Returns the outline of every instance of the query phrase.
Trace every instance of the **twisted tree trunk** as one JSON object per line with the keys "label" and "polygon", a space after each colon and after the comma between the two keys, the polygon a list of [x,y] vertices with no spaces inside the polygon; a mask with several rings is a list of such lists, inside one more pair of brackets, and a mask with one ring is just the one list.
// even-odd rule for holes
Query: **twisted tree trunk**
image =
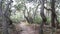
{"label": "twisted tree trunk", "polygon": [[[9,5],[11,4],[12,0],[9,0],[11,1],[7,3],[6,10],[5,11],[1,11],[3,10],[2,7],[2,3],[3,5],[2,1],[4,0],[1,0],[0,3],[1,7],[0,5],[1,9],[0,7],[0,16],[2,17],[1,21],[2,19],[1,23],[2,21],[2,27],[3,29],[2,30],[3,34],[9,34],[8,29],[9,25],[8,24],[10,20],[7,18],[9,14],[8,12],[9,10]],[[6,16],[7,16],[7,17],[6,18]]]}
{"label": "twisted tree trunk", "polygon": [[[34,23],[33,20],[32,16],[29,15],[31,14],[29,14],[31,10],[28,11],[27,7],[26,9],[26,5],[25,8],[23,12],[24,16],[24,17],[27,21],[27,22],[31,24]],[[28,16],[25,15],[25,10],[27,10],[27,12]]]}
{"label": "twisted tree trunk", "polygon": [[41,13],[40,13],[42,18],[42,22],[40,28],[40,34],[43,34],[43,25],[46,24],[47,19],[46,18],[44,14],[44,0],[41,0],[42,5],[41,6]]}
{"label": "twisted tree trunk", "polygon": [[55,10],[55,0],[52,0],[51,3],[51,13],[52,11],[51,15],[51,19],[52,27],[55,27],[55,19],[56,15]]}
{"label": "twisted tree trunk", "polygon": [[55,25],[58,23],[57,16],[55,10],[55,0],[52,0],[51,3],[51,22],[52,30],[52,34],[56,31],[56,27],[59,25]]}

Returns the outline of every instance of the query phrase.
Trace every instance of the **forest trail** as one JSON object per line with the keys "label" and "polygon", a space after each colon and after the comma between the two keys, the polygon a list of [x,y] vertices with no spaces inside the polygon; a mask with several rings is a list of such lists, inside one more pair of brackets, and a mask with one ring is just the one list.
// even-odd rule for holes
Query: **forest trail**
{"label": "forest trail", "polygon": [[[21,34],[39,34],[39,27],[41,27],[37,24],[27,24],[23,23],[25,24],[19,23],[21,24],[17,24],[15,28],[17,28],[13,31],[11,32],[14,34],[18,34],[16,33]],[[43,28],[44,34],[51,34],[52,30],[49,26],[50,25],[46,25],[49,27],[44,26]],[[53,33],[56,34],[60,34],[60,29],[55,29],[57,30]]]}

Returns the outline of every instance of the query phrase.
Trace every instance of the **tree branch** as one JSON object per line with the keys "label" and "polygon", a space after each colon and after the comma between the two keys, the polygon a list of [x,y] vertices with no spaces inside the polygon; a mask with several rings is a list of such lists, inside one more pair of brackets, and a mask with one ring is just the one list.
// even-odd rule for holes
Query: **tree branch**
{"label": "tree branch", "polygon": [[45,9],[49,11],[50,10],[52,9],[50,7],[48,10],[48,8],[44,6]]}

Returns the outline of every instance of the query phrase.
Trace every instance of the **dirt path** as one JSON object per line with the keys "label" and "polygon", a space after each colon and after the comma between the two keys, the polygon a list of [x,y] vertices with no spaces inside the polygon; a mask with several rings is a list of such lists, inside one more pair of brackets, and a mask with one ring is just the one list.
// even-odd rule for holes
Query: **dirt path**
{"label": "dirt path", "polygon": [[[29,25],[23,24],[17,24],[16,26],[16,30],[15,34],[16,34],[16,32],[19,34],[39,34],[39,30],[40,26],[38,24],[34,25],[36,24],[27,24]],[[46,28],[46,26],[44,26],[44,30],[43,28],[44,32],[44,34],[51,34],[52,30],[51,28]],[[56,34],[60,34],[60,29],[58,29],[53,33]],[[13,33],[13,32],[12,31],[12,33]]]}

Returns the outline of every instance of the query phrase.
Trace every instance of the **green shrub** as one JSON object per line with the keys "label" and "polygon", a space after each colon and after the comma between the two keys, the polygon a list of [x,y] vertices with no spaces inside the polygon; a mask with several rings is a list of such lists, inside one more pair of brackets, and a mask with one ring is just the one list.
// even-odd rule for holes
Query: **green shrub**
{"label": "green shrub", "polygon": [[19,12],[16,12],[15,16],[13,13],[11,17],[10,15],[10,17],[12,21],[17,23],[21,21],[20,20],[24,19],[23,18],[23,14]]}
{"label": "green shrub", "polygon": [[40,24],[42,20],[41,16],[36,16],[34,19],[34,23],[36,23]]}
{"label": "green shrub", "polygon": [[58,18],[59,24],[60,22],[60,18]]}
{"label": "green shrub", "polygon": [[51,23],[51,18],[49,17],[47,17],[47,24]]}

